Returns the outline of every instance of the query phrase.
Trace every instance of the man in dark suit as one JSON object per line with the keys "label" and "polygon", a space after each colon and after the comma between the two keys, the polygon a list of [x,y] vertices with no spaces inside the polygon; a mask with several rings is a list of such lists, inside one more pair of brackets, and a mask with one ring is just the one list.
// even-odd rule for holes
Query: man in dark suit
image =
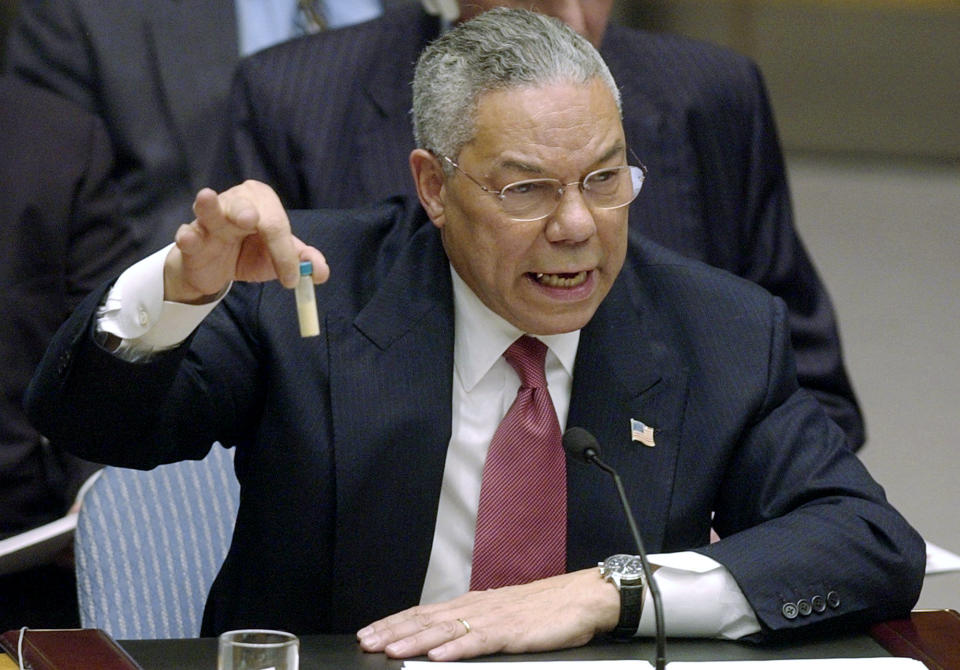
{"label": "man in dark suit", "polygon": [[[246,18],[238,9],[239,0],[20,0],[17,19],[8,38],[7,68],[15,76],[53,91],[103,119],[116,151],[116,168],[123,194],[121,214],[132,226],[145,252],[164,245],[181,222],[197,190],[207,184],[219,130],[225,113],[230,80],[238,59],[256,48],[298,35],[294,21],[271,33],[257,14]],[[284,7],[293,18],[297,0],[264,0],[256,5]],[[358,4],[353,0],[338,0],[337,5]],[[390,6],[402,0],[385,0],[382,4]],[[243,37],[252,31],[256,35],[248,41]]]}
{"label": "man in dark suit", "polygon": [[[29,422],[21,406],[25,389],[52,335],[88,292],[130,264],[136,251],[127,223],[113,218],[118,205],[116,187],[110,180],[113,152],[100,120],[53,94],[6,77],[0,78],[0,252],[4,260],[0,267],[0,395],[0,540],[65,516],[84,480],[99,467],[71,456],[61,445],[49,444]],[[23,574],[4,577],[0,591],[0,621],[11,627],[22,625],[41,626],[76,625],[75,615],[65,605],[63,592],[50,599],[44,595],[55,592],[54,583],[70,583],[72,570],[58,570],[48,565],[30,580]]]}
{"label": "man in dark suit", "polygon": [[[857,450],[865,440],[863,420],[842,360],[839,336],[831,302],[794,228],[783,160],[760,73],[749,60],[720,48],[671,36],[643,32],[608,23],[612,2],[504,2],[500,0],[472,0],[459,3],[467,19],[493,5],[535,6],[566,21],[597,45],[622,90],[625,134],[630,151],[648,166],[647,195],[631,206],[631,224],[649,238],[687,256],[727,270],[760,284],[786,302],[801,385],[810,390],[847,434],[850,445]],[[388,11],[377,21],[296,40],[242,61],[232,95],[233,118],[213,183],[218,189],[250,177],[272,185],[287,208],[352,207],[400,193],[414,194],[405,159],[414,145],[409,113],[413,65],[422,48],[443,31],[443,21],[414,6]]]}
{"label": "man in dark suit", "polygon": [[[490,12],[449,32],[422,55],[413,85],[418,148],[409,157],[421,206],[401,198],[360,210],[301,213],[291,225],[274,191],[259,181],[196,196],[196,220],[178,230],[175,244],[125,271],[106,295],[91,298],[59,333],[30,389],[30,415],[54,437],[78,436],[77,453],[134,468],[203,455],[214,440],[237,445],[236,470],[243,490],[233,543],[208,600],[203,632],[264,625],[299,632],[356,630],[363,649],[401,657],[423,653],[439,661],[500,651],[529,651],[578,645],[601,633],[647,634],[653,628],[642,582],[603,578],[596,563],[633,546],[615,496],[603,472],[563,465],[558,427],[578,425],[594,431],[624,478],[655,564],[670,634],[730,637],[787,635],[808,628],[857,625],[907,612],[920,592],[924,543],[887,501],[818,403],[797,385],[783,303],[755,285],[666,250],[628,230],[628,205],[641,191],[643,171],[629,161],[615,82],[591,44],[559,22],[521,9]],[[548,513],[564,519],[537,547],[560,552],[559,566],[526,560],[539,513],[493,552],[508,586],[484,589],[471,580],[490,565],[475,558],[494,445],[523,453],[545,444],[562,471],[545,483],[565,493]],[[300,337],[291,293],[302,261],[310,261],[323,317],[320,337]],[[527,433],[509,420],[529,394],[548,411],[536,421],[539,438],[497,439],[507,423],[513,436]],[[516,470],[517,498],[489,493],[521,517],[541,493]],[[539,382],[512,370],[515,345],[539,350]],[[709,543],[711,523],[723,539]]]}

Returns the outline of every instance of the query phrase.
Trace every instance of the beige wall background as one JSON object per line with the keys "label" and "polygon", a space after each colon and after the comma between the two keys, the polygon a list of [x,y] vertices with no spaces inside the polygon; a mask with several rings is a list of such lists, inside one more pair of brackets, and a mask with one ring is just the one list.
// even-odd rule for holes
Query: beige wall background
{"label": "beige wall background", "polygon": [[730,47],[757,60],[765,76],[785,150],[919,158],[960,163],[960,0],[617,0],[616,9],[619,20],[640,27],[688,35]]}

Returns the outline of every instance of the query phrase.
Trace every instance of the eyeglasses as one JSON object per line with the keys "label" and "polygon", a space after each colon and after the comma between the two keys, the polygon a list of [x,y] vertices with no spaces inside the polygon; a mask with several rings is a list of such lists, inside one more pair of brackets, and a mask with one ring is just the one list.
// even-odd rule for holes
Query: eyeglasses
{"label": "eyeglasses", "polygon": [[577,185],[589,207],[599,209],[616,209],[630,204],[638,195],[646,177],[647,169],[641,163],[640,167],[627,165],[597,169],[587,174],[579,181],[565,184],[556,179],[548,178],[530,179],[511,183],[498,190],[488,188],[445,155],[440,157],[457,169],[486,193],[497,197],[505,214],[515,221],[534,221],[551,215],[558,207],[562,197],[568,187]]}

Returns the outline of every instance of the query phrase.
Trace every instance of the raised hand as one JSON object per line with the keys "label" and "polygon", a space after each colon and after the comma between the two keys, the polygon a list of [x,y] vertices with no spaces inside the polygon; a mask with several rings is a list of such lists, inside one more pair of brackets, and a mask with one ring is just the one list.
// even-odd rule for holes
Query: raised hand
{"label": "raised hand", "polygon": [[247,181],[219,194],[210,189],[203,189],[198,193],[194,203],[195,220],[179,227],[175,239],[176,244],[166,259],[164,278],[165,299],[178,302],[200,303],[219,293],[231,280],[261,282],[277,279],[286,287],[293,288],[298,280],[298,269],[300,260],[312,260],[314,282],[321,283],[329,277],[329,269],[321,252],[293,236],[287,215],[275,192],[268,185],[254,181]]}

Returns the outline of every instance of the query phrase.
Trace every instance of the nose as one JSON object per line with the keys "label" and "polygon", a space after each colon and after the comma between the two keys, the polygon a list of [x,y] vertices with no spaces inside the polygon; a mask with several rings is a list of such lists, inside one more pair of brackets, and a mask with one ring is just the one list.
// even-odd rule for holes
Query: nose
{"label": "nose", "polygon": [[588,206],[578,182],[574,182],[563,187],[559,203],[556,209],[547,220],[545,235],[550,242],[564,243],[579,243],[588,239],[596,233],[597,228],[593,213]]}

